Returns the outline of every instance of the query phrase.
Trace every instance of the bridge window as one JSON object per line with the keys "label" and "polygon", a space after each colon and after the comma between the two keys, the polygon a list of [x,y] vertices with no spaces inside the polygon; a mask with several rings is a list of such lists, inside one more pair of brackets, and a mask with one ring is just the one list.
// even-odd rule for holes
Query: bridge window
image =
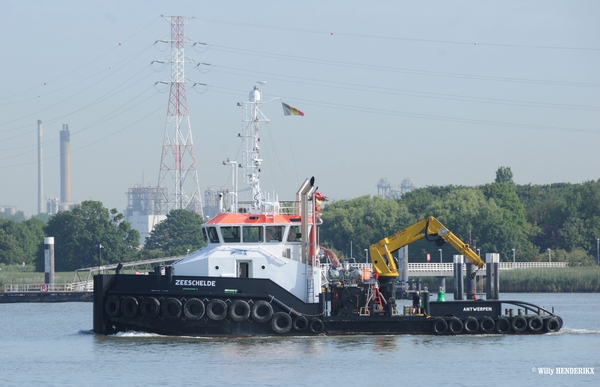
{"label": "bridge window", "polygon": [[219,239],[216,227],[207,227],[202,229],[206,240],[209,243],[219,243]]}
{"label": "bridge window", "polygon": [[282,242],[283,238],[283,234],[285,226],[266,226],[266,241],[269,242]]}
{"label": "bridge window", "polygon": [[223,241],[226,243],[239,243],[240,241],[240,227],[238,226],[221,226],[220,228],[222,236],[223,236]]}
{"label": "bridge window", "polygon": [[287,237],[287,241],[290,242],[300,242],[301,240],[300,226],[291,226],[289,229]]}
{"label": "bridge window", "polygon": [[244,226],[242,229],[243,237],[243,241],[246,243],[258,243],[263,242],[263,227],[261,226]]}

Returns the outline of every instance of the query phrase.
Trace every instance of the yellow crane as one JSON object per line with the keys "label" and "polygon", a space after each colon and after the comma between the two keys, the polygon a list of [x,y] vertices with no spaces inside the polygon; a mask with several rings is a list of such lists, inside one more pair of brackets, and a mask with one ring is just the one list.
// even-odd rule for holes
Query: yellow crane
{"label": "yellow crane", "polygon": [[[482,268],[484,263],[476,253],[471,249],[469,245],[463,242],[439,221],[435,217],[430,216],[408,227],[389,236],[370,246],[370,254],[374,270],[382,280],[386,282],[396,280],[399,275],[395,260],[392,256],[392,253],[409,244],[424,238],[435,237],[434,241],[439,247],[446,242],[451,244],[458,252],[467,258],[470,262],[478,267],[478,270]],[[474,277],[475,273],[470,275]]]}

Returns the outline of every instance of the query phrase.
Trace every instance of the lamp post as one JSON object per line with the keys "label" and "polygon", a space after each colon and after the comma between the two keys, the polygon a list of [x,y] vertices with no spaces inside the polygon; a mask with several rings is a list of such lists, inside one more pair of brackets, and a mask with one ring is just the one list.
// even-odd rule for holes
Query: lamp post
{"label": "lamp post", "polygon": [[549,261],[547,262],[551,263],[551,249],[549,248],[547,249],[548,253]]}
{"label": "lamp post", "polygon": [[440,257],[440,274],[442,274],[442,249],[438,249]]}
{"label": "lamp post", "polygon": [[596,238],[597,246],[597,258],[598,264],[600,267],[600,238]]}
{"label": "lamp post", "polygon": [[515,250],[513,247],[512,251],[513,255],[513,268],[515,268]]}

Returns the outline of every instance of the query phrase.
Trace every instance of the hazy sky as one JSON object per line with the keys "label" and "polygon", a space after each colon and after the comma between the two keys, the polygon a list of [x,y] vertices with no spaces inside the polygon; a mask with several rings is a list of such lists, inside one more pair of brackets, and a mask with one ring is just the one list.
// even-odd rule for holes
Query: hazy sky
{"label": "hazy sky", "polygon": [[140,184],[157,184],[168,102],[168,86],[154,83],[170,79],[170,67],[150,62],[171,57],[169,45],[155,41],[170,38],[170,24],[159,15],[193,16],[184,29],[189,40],[206,44],[186,47],[187,58],[210,65],[186,68],[187,80],[207,84],[187,91],[201,190],[231,186],[230,168],[221,164],[226,158],[239,159],[241,116],[237,103],[246,100],[256,81],[265,81],[264,98],[278,97],[307,113],[304,117],[284,117],[278,101],[262,109],[271,121],[261,135],[261,155],[265,159],[261,183],[267,191],[277,190],[281,199],[290,199],[305,178],[314,175],[321,192],[337,200],[377,193],[376,183],[385,176],[396,187],[409,176],[417,187],[432,185],[477,185],[493,182],[498,166],[510,166],[517,184],[578,183],[599,178],[600,138],[600,1],[458,1],[454,2],[360,1],[58,1],[4,0],[0,9],[1,54],[0,69],[0,204],[15,206],[29,216],[37,213],[37,119],[44,122],[44,196],[60,198],[59,131],[67,123],[71,132],[71,196],[73,201],[100,200],[109,208],[126,209],[128,188]]}

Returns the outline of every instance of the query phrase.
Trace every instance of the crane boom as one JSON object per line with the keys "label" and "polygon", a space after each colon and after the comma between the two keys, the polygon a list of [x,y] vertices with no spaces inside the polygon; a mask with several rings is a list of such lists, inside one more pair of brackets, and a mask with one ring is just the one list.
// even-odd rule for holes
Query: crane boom
{"label": "crane boom", "polygon": [[370,254],[374,269],[382,279],[384,278],[389,280],[397,278],[399,273],[394,259],[392,253],[407,245],[423,238],[434,237],[433,241],[439,246],[443,245],[446,242],[450,243],[459,253],[466,257],[469,261],[480,269],[483,267],[484,263],[476,253],[438,220],[434,217],[430,216],[408,227],[389,236],[370,246]]}

